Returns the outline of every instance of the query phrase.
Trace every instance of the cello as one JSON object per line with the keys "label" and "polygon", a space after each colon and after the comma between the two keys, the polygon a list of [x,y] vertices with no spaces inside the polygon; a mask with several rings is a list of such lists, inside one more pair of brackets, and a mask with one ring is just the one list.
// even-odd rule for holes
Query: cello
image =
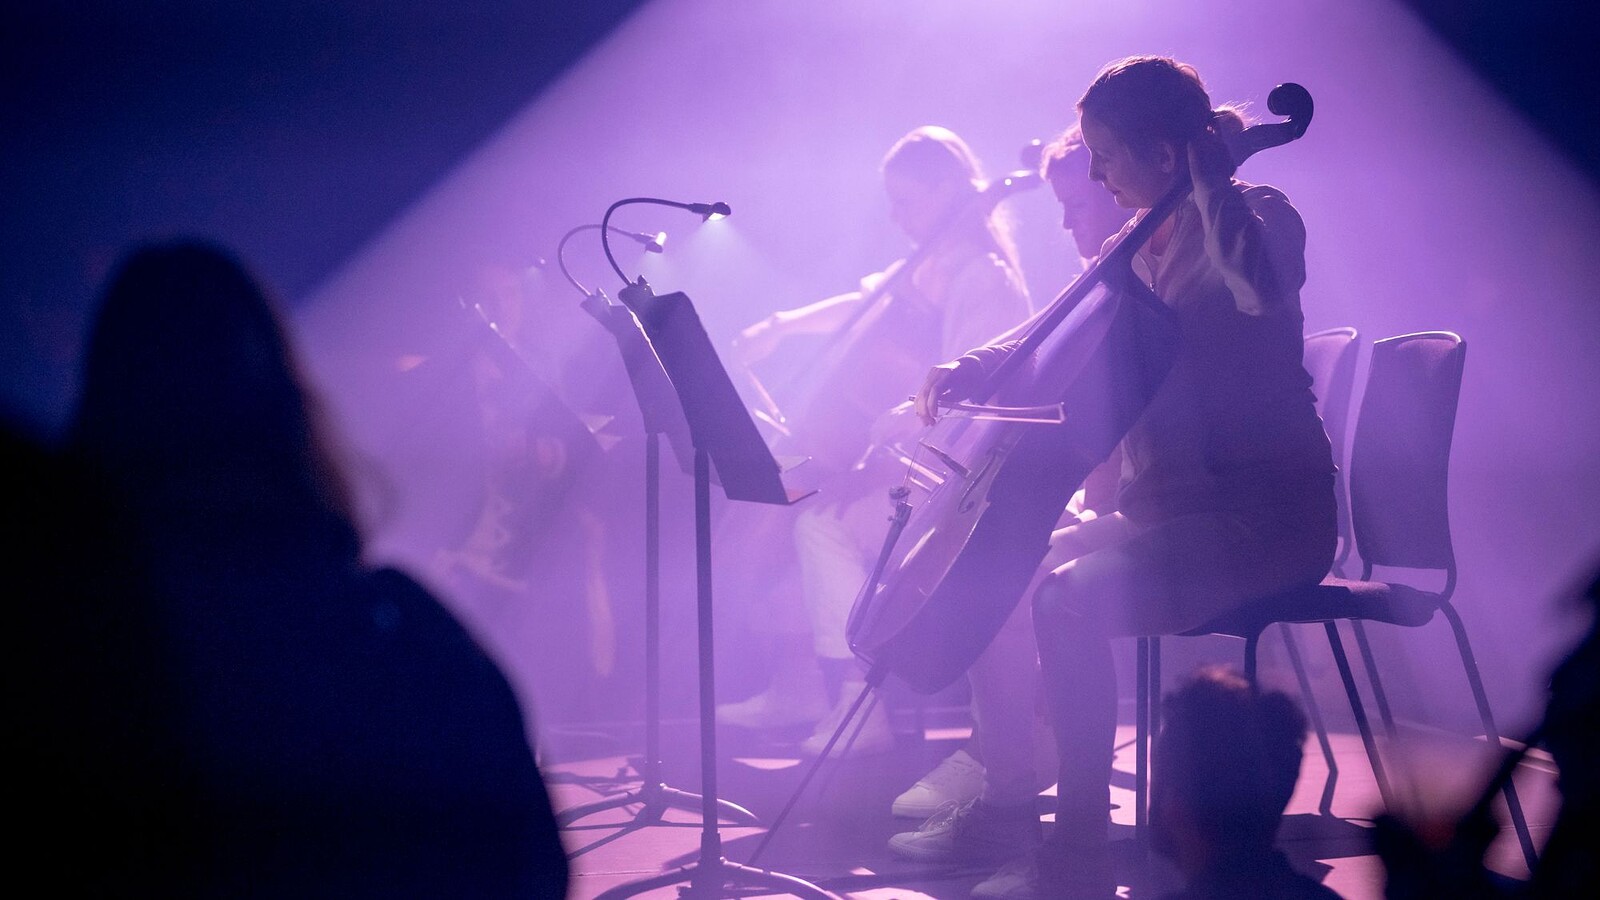
{"label": "cello", "polygon": [[[878,569],[858,593],[847,627],[848,644],[869,669],[867,684],[877,685],[892,673],[920,693],[938,693],[966,672],[1010,615],[1048,551],[1050,534],[1074,491],[1132,427],[1161,384],[1175,357],[1179,338],[1175,314],[1131,270],[1135,253],[1192,193],[1188,173],[1037,317],[1005,360],[972,395],[975,404],[940,404],[942,408],[970,411],[975,417],[946,417],[955,427],[919,442],[927,458],[908,470],[907,485],[923,487],[927,495],[914,509],[903,499],[911,489],[902,487],[895,522],[880,554]],[[1257,152],[1299,139],[1308,127],[1314,110],[1311,95],[1300,85],[1285,82],[1269,93],[1268,109],[1286,121],[1253,125],[1227,140],[1236,166]],[[1059,403],[1065,420],[1055,425],[1024,425],[1003,414],[982,419],[992,397],[1011,404]],[[910,549],[895,557],[905,531],[910,531]]]}
{"label": "cello", "polygon": [[[911,282],[914,273],[948,247],[967,222],[1014,195],[1043,184],[1037,170],[1037,152],[1020,154],[1027,168],[999,176],[952,204],[911,252],[861,287],[842,320],[805,352],[796,375],[770,391],[751,363],[735,352],[728,368],[742,378],[757,421],[764,426],[772,453],[789,466],[805,461],[794,473],[796,484],[821,488],[811,505],[845,505],[872,494],[898,476],[898,469],[886,474],[865,468],[874,421],[902,400],[902,391],[894,387],[920,375],[939,358],[937,320],[921,302]],[[777,508],[752,505],[726,510],[718,526],[718,540],[737,549],[726,557],[719,572],[728,593],[782,598],[768,605],[805,609],[792,512]]]}

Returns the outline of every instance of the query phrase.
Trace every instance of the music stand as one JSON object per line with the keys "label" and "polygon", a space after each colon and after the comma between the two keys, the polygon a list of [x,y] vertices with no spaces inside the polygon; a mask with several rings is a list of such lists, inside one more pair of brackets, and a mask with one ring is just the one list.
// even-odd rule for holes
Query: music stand
{"label": "music stand", "polygon": [[[633,817],[633,824],[655,824],[667,808],[693,810],[704,801],[701,795],[673,788],[662,782],[659,740],[660,706],[659,479],[660,437],[665,434],[682,469],[691,472],[693,452],[688,426],[674,388],[632,311],[624,305],[612,303],[598,290],[582,301],[581,307],[604,326],[617,343],[642,418],[645,434],[645,743],[640,788],[564,810],[555,819],[562,828],[595,813],[641,803],[642,807]],[[717,807],[729,818],[753,825],[759,821],[755,815],[730,801],[717,800]]]}
{"label": "music stand", "polygon": [[795,876],[732,862],[724,858],[717,823],[714,666],[710,529],[711,464],[714,460],[723,492],[728,499],[788,505],[809,494],[785,487],[778,462],[773,458],[722,365],[688,297],[680,292],[656,297],[642,278],[620,291],[620,299],[634,313],[672,385],[688,425],[693,447],[702,786],[702,831],[698,860],[668,872],[615,887],[600,894],[598,900],[615,900],[685,881],[679,895],[694,897],[729,897],[745,894],[748,887],[763,887],[818,900],[838,900],[837,896]]}

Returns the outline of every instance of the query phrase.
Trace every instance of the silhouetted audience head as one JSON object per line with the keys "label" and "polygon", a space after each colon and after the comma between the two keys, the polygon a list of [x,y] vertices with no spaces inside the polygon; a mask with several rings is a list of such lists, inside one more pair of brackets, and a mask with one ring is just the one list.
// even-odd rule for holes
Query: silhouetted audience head
{"label": "silhouetted audience head", "polygon": [[1163,821],[1157,832],[1165,848],[1172,849],[1174,827],[1199,829],[1208,843],[1263,847],[1271,845],[1298,778],[1306,729],[1305,718],[1290,698],[1280,692],[1256,692],[1243,676],[1223,668],[1206,668],[1165,699],[1164,724],[1155,749],[1156,791],[1153,798]]}
{"label": "silhouetted audience head", "polygon": [[163,525],[202,529],[220,541],[232,533],[261,533],[294,523],[282,533],[301,535],[300,544],[322,554],[353,559],[360,551],[348,493],[327,446],[316,406],[302,383],[282,326],[266,294],[239,262],[223,250],[197,243],[174,243],[140,248],[125,259],[113,274],[90,338],[73,441],[78,452],[108,475],[141,517],[160,516]]}
{"label": "silhouetted audience head", "polygon": [[1259,691],[1241,674],[1224,666],[1201,669],[1164,700],[1162,729],[1153,750],[1151,818],[1157,850],[1174,860],[1190,885],[1182,897],[1256,896],[1261,897],[1330,896],[1331,892],[1306,876],[1296,874],[1273,848],[1281,819],[1298,779],[1307,729],[1306,718],[1292,699],[1278,691]]}

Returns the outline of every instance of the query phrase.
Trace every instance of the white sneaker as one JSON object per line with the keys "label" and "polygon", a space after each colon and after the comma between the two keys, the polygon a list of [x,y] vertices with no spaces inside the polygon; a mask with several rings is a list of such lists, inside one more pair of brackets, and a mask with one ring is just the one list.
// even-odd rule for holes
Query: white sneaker
{"label": "white sneaker", "polygon": [[1017,807],[994,807],[976,799],[961,803],[950,801],[915,831],[892,835],[888,848],[897,856],[923,862],[999,862],[1030,854],[1041,841],[1041,825],[1032,803]]}
{"label": "white sneaker", "polygon": [[[882,703],[868,700],[871,706],[864,723],[858,718],[847,727],[830,753],[831,757],[840,758],[847,755],[852,757],[885,752],[894,747],[894,736]],[[862,682],[845,683],[841,689],[839,703],[817,725],[813,733],[802,742],[800,749],[806,756],[819,756],[865,686]],[[856,737],[851,741],[852,732]]]}
{"label": "white sneaker", "polygon": [[1006,863],[997,872],[973,887],[970,896],[976,900],[1035,900],[1041,896],[1038,866],[1034,857],[1031,853]]}
{"label": "white sneaker", "polygon": [[[976,900],[1038,900],[1043,897],[1058,900],[1116,900],[1119,896],[1119,889],[1107,848],[1079,853],[1058,847],[1028,853],[1005,864],[993,875],[973,887],[970,896]],[[1048,871],[1041,871],[1041,865],[1048,867]]]}
{"label": "white sneaker", "polygon": [[814,724],[830,713],[820,687],[812,691],[797,690],[780,692],[777,688],[770,687],[766,690],[745,700],[716,706],[716,717],[718,724],[756,730],[767,730],[795,727]]}
{"label": "white sneaker", "polygon": [[962,748],[947,757],[932,770],[894,800],[891,811],[894,816],[899,817],[926,820],[948,802],[964,803],[978,797],[982,789],[985,772],[984,767]]}

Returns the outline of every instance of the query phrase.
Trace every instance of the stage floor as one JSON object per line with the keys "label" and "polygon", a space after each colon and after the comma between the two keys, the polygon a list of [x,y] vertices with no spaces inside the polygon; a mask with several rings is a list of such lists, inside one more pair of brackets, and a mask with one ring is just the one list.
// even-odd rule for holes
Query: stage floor
{"label": "stage floor", "polygon": [[[854,897],[963,898],[990,871],[979,867],[916,863],[895,858],[886,848],[889,836],[919,823],[890,816],[892,799],[960,745],[968,731],[958,726],[902,731],[892,751],[825,763],[757,861],[758,866],[802,878],[837,894]],[[1336,731],[1330,736],[1339,777],[1325,815],[1319,812],[1328,770],[1314,736],[1308,740],[1301,775],[1278,841],[1296,867],[1351,900],[1382,897],[1384,871],[1370,845],[1371,817],[1380,805],[1378,791],[1358,734]],[[562,832],[574,872],[570,898],[582,900],[700,860],[701,811],[668,809],[657,824],[644,824],[637,805],[595,811],[569,823]],[[1411,730],[1386,755],[1398,796],[1429,811],[1450,810],[1475,800],[1495,759],[1484,742],[1463,736]],[[796,740],[763,738],[725,727],[718,732],[717,796],[751,810],[765,826],[779,815],[811,764],[797,755]],[[547,754],[545,768],[557,810],[571,810],[637,787],[641,750],[601,731],[591,735],[591,753],[573,735],[564,735],[562,755]],[[1131,724],[1121,728],[1112,794],[1117,873],[1125,896],[1153,896],[1178,885],[1165,863],[1149,860],[1133,840],[1133,756]],[[662,781],[671,788],[698,793],[701,787],[698,725],[676,720],[662,724]],[[1535,843],[1541,846],[1553,820],[1558,799],[1549,759],[1536,751],[1518,770],[1516,782]],[[719,829],[725,859],[747,862],[767,830],[724,820]],[[1489,851],[1490,868],[1509,878],[1524,879],[1528,872],[1508,824]],[[1047,829],[1053,800],[1046,790],[1038,804]],[[676,883],[641,894],[650,897],[677,896]]]}

